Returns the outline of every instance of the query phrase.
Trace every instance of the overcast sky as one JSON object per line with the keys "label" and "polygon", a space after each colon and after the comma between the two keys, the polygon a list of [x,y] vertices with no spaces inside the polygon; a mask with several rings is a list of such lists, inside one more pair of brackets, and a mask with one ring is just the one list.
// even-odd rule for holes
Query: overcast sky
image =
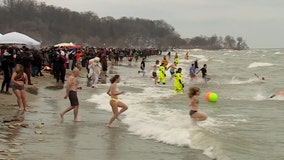
{"label": "overcast sky", "polygon": [[230,35],[236,37],[241,36],[251,48],[284,48],[284,0],[201,0],[37,0],[46,4],[58,6],[72,10],[82,12],[87,11],[91,11],[95,13],[100,17],[110,16],[117,19],[124,16],[128,17],[141,18],[153,20],[158,20],[162,19],[174,27],[176,31],[180,34],[182,38],[190,38],[201,35],[210,36],[215,34],[218,36],[223,36]]}

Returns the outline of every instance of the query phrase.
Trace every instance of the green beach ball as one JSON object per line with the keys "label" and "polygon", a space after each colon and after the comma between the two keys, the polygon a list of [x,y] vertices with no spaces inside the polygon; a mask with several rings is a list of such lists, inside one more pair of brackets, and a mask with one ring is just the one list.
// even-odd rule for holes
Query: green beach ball
{"label": "green beach ball", "polygon": [[218,95],[215,93],[211,93],[209,96],[209,101],[212,102],[217,102],[218,100]]}

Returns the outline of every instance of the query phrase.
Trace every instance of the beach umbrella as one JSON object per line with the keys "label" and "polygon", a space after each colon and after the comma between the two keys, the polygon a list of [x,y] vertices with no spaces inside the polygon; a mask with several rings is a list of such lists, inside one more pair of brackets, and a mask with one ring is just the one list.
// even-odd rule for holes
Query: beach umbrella
{"label": "beach umbrella", "polygon": [[0,37],[0,44],[12,44],[21,45],[36,46],[40,46],[41,43],[24,34],[16,32],[12,32],[5,34],[1,36]]}
{"label": "beach umbrella", "polygon": [[66,47],[75,46],[75,43],[74,45],[71,41],[70,43],[60,43],[53,46],[56,47]]}
{"label": "beach umbrella", "polygon": [[76,48],[74,49],[78,49],[82,47],[80,45],[76,45],[71,42],[69,43],[60,43],[53,46],[56,47],[65,47],[69,49]]}

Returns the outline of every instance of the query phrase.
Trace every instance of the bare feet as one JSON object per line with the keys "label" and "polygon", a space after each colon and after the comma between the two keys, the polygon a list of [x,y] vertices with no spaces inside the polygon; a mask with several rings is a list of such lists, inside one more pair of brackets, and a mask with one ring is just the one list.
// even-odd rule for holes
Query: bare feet
{"label": "bare feet", "polygon": [[23,108],[21,107],[17,110],[19,111],[23,111]]}
{"label": "bare feet", "polygon": [[24,111],[28,111],[28,109],[26,108],[24,108]]}

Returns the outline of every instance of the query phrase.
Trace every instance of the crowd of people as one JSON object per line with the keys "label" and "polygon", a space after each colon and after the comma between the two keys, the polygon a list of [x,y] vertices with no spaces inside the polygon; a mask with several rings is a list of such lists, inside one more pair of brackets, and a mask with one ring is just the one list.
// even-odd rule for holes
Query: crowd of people
{"label": "crowd of people", "polygon": [[[138,50],[134,49],[125,49],[82,47],[77,48],[67,47],[54,47],[44,48],[37,50],[24,47],[20,48],[13,46],[9,47],[3,46],[0,51],[1,69],[3,73],[3,79],[1,89],[1,93],[8,94],[12,93],[8,90],[11,88],[16,96],[20,112],[21,110],[28,111],[28,106],[26,100],[24,85],[33,85],[31,77],[44,76],[41,70],[45,70],[53,75],[57,83],[63,85],[65,82],[66,72],[72,73],[69,77],[66,83],[66,96],[63,98],[69,98],[71,105],[62,112],[60,114],[62,121],[65,114],[74,108],[74,121],[80,121],[78,118],[78,113],[79,101],[77,95],[77,90],[81,89],[76,80],[82,67],[86,67],[87,73],[86,77],[89,81],[92,88],[97,88],[98,83],[106,83],[106,79],[109,61],[111,65],[118,65],[126,60],[131,63],[132,61],[137,62],[140,58],[142,59],[139,67],[138,74],[142,72],[145,77],[146,70],[146,66],[145,62],[148,57],[154,55],[161,55],[162,51],[155,49],[142,49]],[[170,80],[173,79],[174,89],[174,93],[179,94],[184,94],[184,82],[182,72],[182,68],[178,67],[180,59],[177,53],[174,56],[173,64],[172,62],[171,64],[165,55],[161,60],[156,60],[152,67],[152,77],[156,85],[165,85],[167,82],[167,70],[170,74]],[[120,81],[120,75],[116,75],[110,79],[111,85],[107,93],[110,97],[110,105],[113,111],[113,115],[110,120],[107,126],[112,127],[113,120],[118,119],[120,114],[127,110],[128,106],[118,99],[118,95],[125,93],[118,90],[118,84]],[[189,88],[189,106],[191,106],[189,115],[195,122],[208,119],[206,115],[198,112],[198,97],[201,91],[198,87]],[[198,66],[198,61],[197,59],[190,64],[189,75],[191,81],[196,80],[198,73],[201,71],[205,84],[210,80],[210,78],[207,73],[207,64],[204,64],[200,70]],[[190,58],[188,53],[183,57],[187,60]],[[171,52],[167,54],[170,60]],[[256,76],[263,80],[265,79],[257,75]],[[119,106],[123,109],[118,110]]]}
{"label": "crowd of people", "polygon": [[[106,83],[106,73],[108,69],[108,61],[111,61],[111,65],[118,65],[126,60],[130,63],[133,61],[137,62],[140,57],[142,57],[144,61],[147,57],[154,55],[160,55],[163,51],[155,49],[131,49],[127,48],[123,49],[117,48],[106,48],[84,47],[50,47],[38,49],[30,49],[24,46],[20,48],[16,46],[2,46],[0,49],[0,70],[3,75],[3,79],[1,87],[1,93],[12,95],[10,91],[12,89],[17,98],[17,100],[19,111],[27,111],[28,107],[25,95],[25,85],[33,85],[31,77],[44,76],[42,72],[44,70],[53,75],[57,83],[63,85],[65,82],[66,72],[72,73],[69,77],[66,83],[66,94],[65,98],[69,97],[71,105],[64,110],[60,115],[63,122],[63,115],[73,109],[74,109],[74,121],[79,121],[78,114],[79,101],[77,95],[77,90],[81,89],[78,85],[76,80],[82,67],[86,67],[87,73],[87,77],[90,81],[92,88],[96,88],[100,78],[100,83]],[[117,95],[122,94],[122,92],[117,93],[117,88],[116,84],[121,80],[119,76],[111,80],[113,87],[111,87],[108,93],[112,98],[110,102],[114,112],[115,119],[118,119],[118,114],[122,112],[115,112],[117,107],[122,107],[124,112],[127,108],[126,104],[121,106],[123,103],[117,100]],[[111,127],[114,120],[112,117],[108,126]],[[114,105],[117,103],[118,101],[118,105]]]}
{"label": "crowd of people", "polygon": [[[84,47],[73,48],[72,46],[62,47],[49,47],[38,49],[29,49],[24,46],[20,48],[16,46],[2,46],[0,52],[0,57],[1,69],[3,72],[5,81],[2,85],[1,92],[10,93],[9,88],[11,77],[12,72],[16,64],[22,64],[27,75],[28,81],[28,85],[33,85],[31,81],[31,77],[43,76],[42,70],[49,70],[51,74],[53,74],[57,82],[64,83],[65,79],[66,71],[72,71],[76,66],[79,70],[84,66],[88,71],[90,70],[89,61],[90,60],[98,57],[101,66],[102,72],[98,74],[106,75],[104,74],[108,69],[108,65],[107,61],[111,61],[111,65],[117,65],[122,62],[126,60],[130,62],[137,61],[139,57],[148,57],[152,55],[156,55],[161,54],[161,50],[153,49],[131,49],[127,48],[123,49],[117,48],[106,48]],[[6,91],[3,90],[6,85]],[[92,77],[91,73],[89,76]]]}

